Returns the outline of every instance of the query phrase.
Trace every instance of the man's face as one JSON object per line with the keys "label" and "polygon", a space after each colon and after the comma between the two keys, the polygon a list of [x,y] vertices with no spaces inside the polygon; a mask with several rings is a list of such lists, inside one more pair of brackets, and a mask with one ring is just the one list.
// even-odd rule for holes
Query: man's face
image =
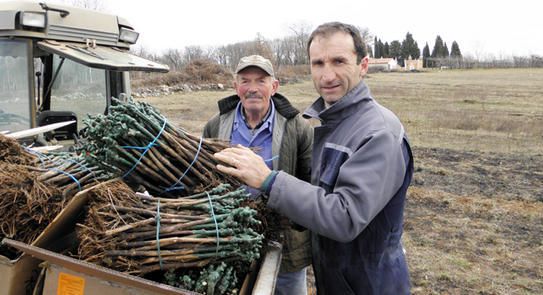
{"label": "man's face", "polygon": [[246,112],[255,113],[259,113],[262,117],[267,113],[270,103],[270,99],[276,92],[279,86],[279,82],[257,67],[248,67],[238,73],[235,81],[234,82],[234,87]]}
{"label": "man's face", "polygon": [[328,36],[317,36],[312,42],[309,49],[309,53],[311,66],[311,73],[315,88],[327,103],[332,104],[336,102],[352,89],[360,83],[367,71],[368,63],[368,57],[363,58],[360,64],[356,64],[357,57],[355,51],[354,42],[350,34],[342,32],[338,32]]}

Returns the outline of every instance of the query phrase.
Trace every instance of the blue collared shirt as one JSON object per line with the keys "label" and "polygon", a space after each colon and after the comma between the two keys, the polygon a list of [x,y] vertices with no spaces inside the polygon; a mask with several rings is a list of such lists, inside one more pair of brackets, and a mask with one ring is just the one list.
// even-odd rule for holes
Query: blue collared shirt
{"label": "blue collared shirt", "polygon": [[250,129],[247,125],[244,116],[241,102],[239,102],[236,108],[236,112],[232,129],[231,140],[232,145],[240,144],[247,147],[258,147],[258,151],[254,151],[263,158],[270,169],[272,169],[272,146],[273,126],[275,114],[275,108],[272,100],[270,100],[270,110],[267,115],[267,117],[262,123],[258,129],[254,130]]}

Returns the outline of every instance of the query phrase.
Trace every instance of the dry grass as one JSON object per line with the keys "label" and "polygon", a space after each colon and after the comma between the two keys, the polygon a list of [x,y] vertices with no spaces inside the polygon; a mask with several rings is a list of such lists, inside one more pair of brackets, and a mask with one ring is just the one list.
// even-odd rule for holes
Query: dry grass
{"label": "dry grass", "polygon": [[543,69],[491,69],[493,70],[439,71],[408,74],[402,73],[380,74],[371,75],[367,80],[374,95],[382,104],[392,109],[403,121],[415,146],[442,147],[465,150],[506,152],[523,151],[539,153],[543,151]]}
{"label": "dry grass", "polygon": [[[486,70],[452,71],[413,73],[372,73],[366,80],[374,96],[380,103],[394,111],[403,121],[415,151],[416,171],[406,207],[404,243],[410,268],[414,294],[543,294],[543,164],[543,69],[494,69]],[[233,93],[229,90],[220,92],[197,92],[145,99],[159,108],[175,124],[198,134],[207,120],[217,111],[216,100]],[[284,94],[300,109],[307,107],[316,97],[311,81],[281,86],[279,91]]]}

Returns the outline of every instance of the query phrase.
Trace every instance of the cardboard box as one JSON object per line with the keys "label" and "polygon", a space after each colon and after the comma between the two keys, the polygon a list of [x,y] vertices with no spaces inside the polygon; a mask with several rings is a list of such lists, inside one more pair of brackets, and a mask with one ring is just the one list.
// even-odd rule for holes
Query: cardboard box
{"label": "cardboard box", "polygon": [[[66,295],[93,295],[116,294],[136,295],[145,294],[179,294],[196,295],[200,294],[133,276],[75,259],[48,250],[7,239],[4,242],[46,262],[41,264],[45,268],[43,289],[38,289],[34,293],[47,295],[51,294]],[[246,278],[239,294],[246,295],[251,294],[266,295],[274,293],[275,283],[280,264],[281,249],[280,245],[269,245],[264,257],[258,265],[262,266],[252,271]],[[258,272],[257,280],[251,283],[251,279]]]}
{"label": "cardboard box", "polygon": [[[121,294],[200,294],[123,273],[65,256],[43,248],[38,245],[29,245],[7,239],[3,242],[22,251],[27,255],[35,257],[44,262],[41,266],[46,270],[42,273],[43,291],[40,285],[34,293],[47,295],[51,294],[90,295]],[[275,283],[280,265],[282,246],[278,243],[270,242],[267,246],[264,257],[252,265],[250,273],[245,278],[239,294],[245,295],[250,294],[274,294]],[[77,218],[82,211],[87,202],[89,188],[74,197],[61,213],[57,216],[51,225],[51,230],[57,237],[61,233],[74,229]],[[258,288],[258,292],[253,292],[254,287]],[[11,293],[15,294],[25,294],[23,293]]]}
{"label": "cardboard box", "polygon": [[[37,272],[39,268],[38,266],[40,261],[27,255],[24,255],[12,260],[4,256],[0,255],[0,295],[10,295],[25,294],[27,286],[30,282],[33,274]],[[33,286],[28,286],[30,288]]]}

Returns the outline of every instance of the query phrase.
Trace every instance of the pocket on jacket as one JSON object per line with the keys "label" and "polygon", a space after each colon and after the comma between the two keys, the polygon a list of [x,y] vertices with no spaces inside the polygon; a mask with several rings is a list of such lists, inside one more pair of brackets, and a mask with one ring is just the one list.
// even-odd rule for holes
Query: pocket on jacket
{"label": "pocket on jacket", "polygon": [[349,157],[352,152],[348,148],[338,145],[327,143],[324,148],[322,154],[321,171],[319,183],[320,186],[326,188],[327,190],[332,189],[335,185],[339,172],[341,166]]}

